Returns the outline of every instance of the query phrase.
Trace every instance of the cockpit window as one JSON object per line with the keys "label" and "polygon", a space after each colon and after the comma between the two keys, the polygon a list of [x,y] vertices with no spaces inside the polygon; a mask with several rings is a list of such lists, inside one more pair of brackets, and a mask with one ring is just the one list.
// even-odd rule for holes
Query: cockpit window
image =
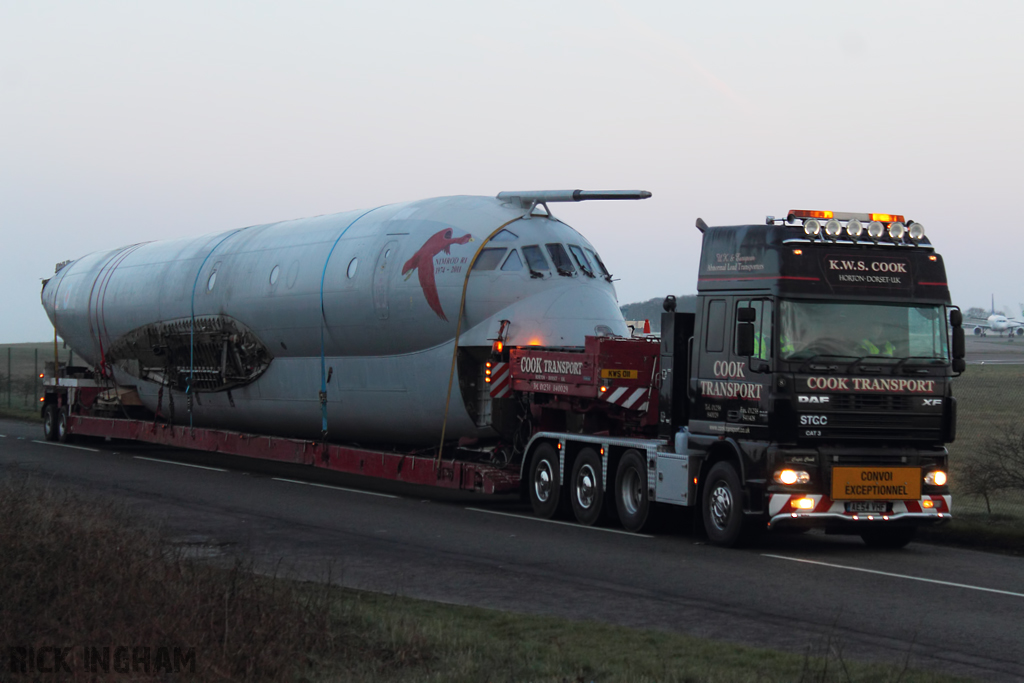
{"label": "cockpit window", "polygon": [[591,277],[595,277],[593,267],[588,260],[586,255],[580,246],[570,244],[569,249],[580,269],[587,275]]}
{"label": "cockpit window", "polygon": [[494,242],[499,241],[512,241],[518,239],[518,235],[506,229],[502,229],[498,234],[493,237],[490,241]]}
{"label": "cockpit window", "polygon": [[502,271],[520,271],[523,269],[523,265],[517,250],[513,249],[504,263],[501,268]]}
{"label": "cockpit window", "polygon": [[535,245],[521,247],[528,266],[533,271],[544,271],[551,270],[541,248]]}
{"label": "cockpit window", "polygon": [[558,243],[550,243],[546,245],[549,254],[556,269],[560,275],[571,275],[576,271],[564,247]]}
{"label": "cockpit window", "polygon": [[587,251],[591,257],[593,263],[596,263],[602,274],[607,277],[611,277],[609,272],[598,255],[594,250],[587,249]]}
{"label": "cockpit window", "polygon": [[473,266],[473,270],[493,270],[498,266],[507,250],[507,248],[488,248],[481,251]]}

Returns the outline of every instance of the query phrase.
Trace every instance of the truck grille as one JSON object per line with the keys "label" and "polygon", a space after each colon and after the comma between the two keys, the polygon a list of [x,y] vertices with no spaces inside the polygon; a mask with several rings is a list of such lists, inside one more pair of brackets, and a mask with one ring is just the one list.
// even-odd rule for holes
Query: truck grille
{"label": "truck grille", "polygon": [[909,411],[913,409],[912,402],[914,397],[906,395],[864,394],[858,394],[844,395],[840,394],[830,397],[831,409],[843,411],[860,410],[901,411]]}

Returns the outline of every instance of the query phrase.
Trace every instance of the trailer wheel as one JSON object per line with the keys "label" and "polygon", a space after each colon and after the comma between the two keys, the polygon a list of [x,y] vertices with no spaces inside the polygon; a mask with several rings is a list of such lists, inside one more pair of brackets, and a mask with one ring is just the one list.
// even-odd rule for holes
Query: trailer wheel
{"label": "trailer wheel", "polygon": [[43,414],[43,423],[44,437],[46,441],[56,441],[58,438],[58,421],[59,419],[57,405],[50,403],[44,407]]}
{"label": "trailer wheel", "polygon": [[624,453],[617,467],[615,489],[615,502],[620,522],[626,530],[634,533],[642,531],[647,522],[650,505],[648,490],[646,461],[637,450],[630,449]]}
{"label": "trailer wheel", "polygon": [[705,529],[710,541],[718,546],[733,547],[739,545],[744,538],[743,531],[744,524],[742,502],[742,490],[739,476],[733,466],[726,462],[719,462],[712,467],[705,481],[702,503],[702,510]]}
{"label": "trailer wheel", "polygon": [[865,544],[871,547],[893,549],[903,548],[913,540],[916,534],[916,527],[896,527],[894,528],[880,529],[863,532],[861,536]]}
{"label": "trailer wheel", "polygon": [[71,435],[68,430],[68,414],[66,410],[58,410],[57,427],[57,441],[61,443],[68,443],[71,439]]}
{"label": "trailer wheel", "polygon": [[543,443],[536,448],[531,459],[529,474],[529,494],[531,505],[535,514],[539,517],[549,519],[554,518],[559,510],[561,487],[559,472],[559,459],[558,452],[550,443]]}
{"label": "trailer wheel", "polygon": [[604,503],[604,489],[601,474],[601,459],[593,448],[584,448],[577,454],[572,474],[571,503],[576,520],[581,524],[587,526],[594,525],[600,518]]}

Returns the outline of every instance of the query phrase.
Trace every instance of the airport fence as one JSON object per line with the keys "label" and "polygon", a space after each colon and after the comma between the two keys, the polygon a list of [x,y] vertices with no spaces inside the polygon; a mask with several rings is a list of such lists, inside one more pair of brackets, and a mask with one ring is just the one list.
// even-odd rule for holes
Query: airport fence
{"label": "airport fence", "polygon": [[983,363],[969,365],[964,373],[953,381],[953,393],[957,400],[958,415],[956,440],[950,446],[950,484],[954,497],[953,509],[954,519],[963,515],[984,520],[1007,522],[1015,526],[1024,527],[1024,398],[1024,364]]}
{"label": "airport fence", "polygon": [[[46,361],[54,361],[54,345],[50,343],[39,343],[0,345],[0,410],[13,411],[22,411],[35,410],[43,389],[42,380],[39,376],[43,371]],[[58,345],[58,352],[61,363],[70,362],[72,358],[76,358],[70,350]]]}

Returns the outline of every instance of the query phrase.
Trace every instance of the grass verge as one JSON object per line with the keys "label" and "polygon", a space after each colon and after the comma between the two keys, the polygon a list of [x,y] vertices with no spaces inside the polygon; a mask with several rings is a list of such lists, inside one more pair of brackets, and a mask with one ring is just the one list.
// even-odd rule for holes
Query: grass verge
{"label": "grass verge", "polygon": [[[941,674],[845,661],[840,639],[823,635],[816,651],[802,656],[720,643],[681,635],[451,606],[258,575],[245,561],[199,561],[185,548],[175,546],[113,504],[42,485],[15,475],[0,482],[0,658],[7,681],[40,679],[33,664],[57,670],[56,680],[102,680],[291,681],[352,680],[387,683],[410,681],[841,681],[957,681]],[[58,663],[55,648],[68,648]]]}

